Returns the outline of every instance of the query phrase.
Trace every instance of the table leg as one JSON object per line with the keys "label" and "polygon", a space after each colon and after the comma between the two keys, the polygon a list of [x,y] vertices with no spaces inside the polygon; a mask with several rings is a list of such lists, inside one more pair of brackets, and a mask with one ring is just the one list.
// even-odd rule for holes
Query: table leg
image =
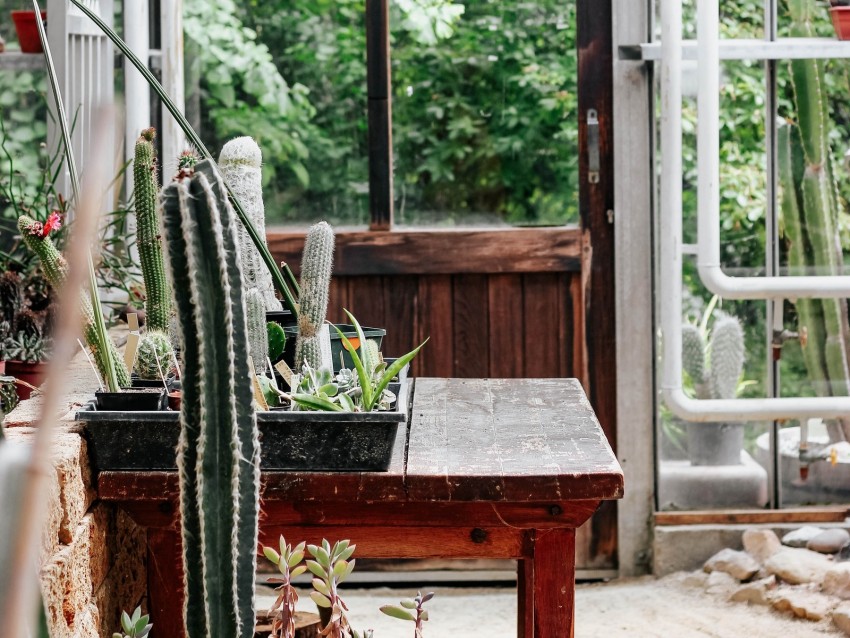
{"label": "table leg", "polygon": [[574,634],[575,547],[575,529],[548,529],[537,531],[534,546],[533,572],[534,638],[572,638]]}
{"label": "table leg", "polygon": [[534,562],[530,559],[518,559],[517,564],[517,593],[518,597],[517,616],[517,638],[534,638]]}
{"label": "table leg", "polygon": [[183,575],[180,530],[148,528],[147,534],[148,544],[148,557],[147,568],[149,612],[154,623],[156,635],[172,638],[181,638],[185,636],[183,617]]}

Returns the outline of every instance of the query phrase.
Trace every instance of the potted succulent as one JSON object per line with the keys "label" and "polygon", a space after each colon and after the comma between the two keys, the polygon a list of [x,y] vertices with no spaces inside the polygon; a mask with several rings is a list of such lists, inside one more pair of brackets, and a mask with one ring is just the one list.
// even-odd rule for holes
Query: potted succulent
{"label": "potted succulent", "polygon": [[830,14],[835,32],[839,40],[846,40],[850,39],[850,0],[830,0]]}
{"label": "potted succulent", "polygon": [[[706,322],[714,305],[712,301],[701,325],[685,324],[682,333],[683,366],[691,380],[697,399],[734,399],[743,385],[740,381],[745,358],[743,330],[737,317],[721,314],[716,317],[709,332]],[[687,449],[691,464],[701,466],[740,465],[744,441],[744,423],[687,423]]]}

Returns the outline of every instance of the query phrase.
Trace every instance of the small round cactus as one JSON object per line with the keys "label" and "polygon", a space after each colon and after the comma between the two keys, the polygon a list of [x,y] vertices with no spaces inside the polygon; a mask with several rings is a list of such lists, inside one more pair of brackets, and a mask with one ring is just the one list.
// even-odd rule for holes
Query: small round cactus
{"label": "small round cactus", "polygon": [[158,380],[171,375],[174,368],[174,354],[170,338],[166,333],[159,331],[152,331],[144,333],[139,341],[135,369],[140,378],[146,380]]}

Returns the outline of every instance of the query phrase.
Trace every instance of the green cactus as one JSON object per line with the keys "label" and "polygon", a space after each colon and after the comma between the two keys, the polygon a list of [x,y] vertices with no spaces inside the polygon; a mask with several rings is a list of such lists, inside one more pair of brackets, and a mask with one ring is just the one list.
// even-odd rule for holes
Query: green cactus
{"label": "green cactus", "polygon": [[[56,290],[60,289],[67,277],[67,263],[48,235],[43,234],[42,224],[25,215],[19,218],[18,227],[25,244],[39,259],[45,276],[52,287]],[[104,380],[108,379],[108,357],[112,360],[119,387],[125,388],[130,386],[130,374],[114,345],[109,339],[105,344],[109,351],[105,352],[98,346],[99,336],[94,309],[89,294],[85,291],[80,294],[80,302],[84,323],[84,336],[88,345],[92,352],[93,358],[100,374]]]}
{"label": "green cactus", "polygon": [[325,222],[319,222],[308,229],[301,265],[301,282],[300,309],[295,363],[298,370],[305,361],[315,370],[331,363],[322,361],[321,344],[319,332],[325,320],[327,310],[331,273],[333,264],[334,232],[330,225]]}
{"label": "green cactus", "polygon": [[146,296],[145,306],[146,324],[149,330],[164,332],[168,331],[171,314],[171,296],[165,270],[157,206],[158,192],[156,151],[154,146],[155,128],[144,129],[136,142],[133,172],[134,182],[134,199],[137,224],[137,242]]}
{"label": "green cactus", "polygon": [[148,330],[140,337],[136,358],[135,369],[141,379],[148,380],[160,380],[171,375],[174,368],[174,353],[170,339],[167,333]]}
{"label": "green cactus", "polygon": [[[841,275],[843,270],[843,258],[837,230],[839,205],[836,185],[833,175],[828,133],[830,121],[824,87],[824,62],[820,60],[793,60],[789,62],[798,122],[780,127],[778,138],[779,175],[782,188],[781,205],[786,239],[789,243],[789,264],[797,273],[804,274],[814,270],[823,275]],[[850,392],[850,331],[847,302],[842,299],[797,299],[796,304],[799,331],[807,336],[803,354],[813,388],[819,396],[847,396]],[[791,37],[814,37],[811,20],[815,8],[813,0],[790,0]],[[844,436],[850,436],[850,418],[843,420]]]}
{"label": "green cactus", "polygon": [[682,329],[682,341],[683,367],[693,381],[697,398],[704,400],[711,399],[734,399],[737,394],[739,380],[743,371],[745,355],[743,330],[738,319],[727,315],[722,315],[714,320],[706,347],[706,336],[699,327],[691,324],[685,324]]}
{"label": "green cactus", "polygon": [[178,458],[186,599],[184,611],[187,638],[254,637],[254,587],[259,507],[259,445],[248,366],[247,326],[240,263],[229,257],[237,252],[235,217],[226,195],[226,187],[210,161],[199,162],[192,178],[176,181],[163,190],[164,230],[169,266],[175,288],[186,292],[175,299],[183,352],[181,426]]}
{"label": "green cactus", "polygon": [[[240,225],[238,231],[239,252],[241,256],[242,274],[248,312],[248,337],[251,355],[257,372],[261,373],[266,370],[266,358],[269,347],[265,316],[267,311],[280,311],[281,305],[276,297],[272,277],[245,227]],[[223,179],[234,196],[240,203],[262,242],[266,243],[265,213],[262,195],[262,156],[260,148],[251,137],[240,137],[229,141],[223,147],[219,157],[219,167]]]}
{"label": "green cactus", "polygon": [[284,330],[279,324],[272,322],[267,322],[268,346],[268,355],[270,360],[274,363],[282,356],[285,349],[286,341],[286,335]]}

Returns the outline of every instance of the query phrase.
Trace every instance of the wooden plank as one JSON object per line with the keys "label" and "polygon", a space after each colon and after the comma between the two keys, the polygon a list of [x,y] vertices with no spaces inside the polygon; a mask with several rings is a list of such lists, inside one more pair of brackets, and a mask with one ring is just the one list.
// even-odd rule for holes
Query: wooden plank
{"label": "wooden plank", "polygon": [[524,341],[525,327],[523,315],[523,288],[521,275],[513,274],[489,275],[488,282],[489,359],[489,370],[488,377],[513,378],[522,377],[524,368]]}
{"label": "wooden plank", "polygon": [[850,514],[850,508],[845,506],[827,507],[797,508],[774,510],[741,510],[670,512],[657,512],[654,516],[656,525],[744,524],[812,523],[844,522]]}
{"label": "wooden plank", "polygon": [[461,275],[453,277],[453,339],[454,359],[452,376],[460,378],[477,378],[489,376],[489,298],[487,277],[483,275]]}
{"label": "wooden plank", "polygon": [[45,69],[45,62],[44,55],[40,53],[23,53],[19,51],[5,51],[0,56],[0,70],[7,71],[33,71]]}
{"label": "wooden plank", "polygon": [[368,110],[368,134],[370,230],[390,231],[393,223],[394,190],[393,185],[392,116],[389,9],[389,0],[366,0],[366,54]]}
{"label": "wooden plank", "polygon": [[[581,232],[578,228],[551,227],[545,228],[455,229],[417,229],[376,232],[337,228],[334,273],[338,276],[361,275],[524,273],[549,272],[579,272],[581,267]],[[299,272],[305,232],[285,231],[281,229],[269,229],[267,236],[268,245],[277,262],[286,261],[294,271]]]}
{"label": "wooden plank", "polygon": [[570,638],[574,635],[575,571],[574,530],[542,530],[535,535],[534,549],[534,638]]}
{"label": "wooden plank", "polygon": [[572,370],[571,375],[579,379],[587,393],[588,387],[588,376],[585,331],[585,320],[583,294],[583,285],[582,276],[571,276],[570,281],[570,287],[567,299],[573,321],[572,344],[572,358],[570,366]]}
{"label": "wooden plank", "polygon": [[475,379],[468,380],[418,379],[408,444],[406,487],[409,500],[521,502],[539,501],[544,495],[573,500],[618,499],[622,494],[622,473],[577,380]]}
{"label": "wooden plank", "polygon": [[534,560],[520,559],[517,563],[517,638],[534,638]]}
{"label": "wooden plank", "polygon": [[384,303],[384,278],[368,277],[349,277],[348,282],[348,309],[358,320],[362,327],[388,328],[395,324],[395,320],[386,315]]}
{"label": "wooden plank", "polygon": [[567,350],[566,327],[572,323],[572,316],[563,314],[565,310],[561,304],[563,297],[563,274],[527,274],[522,277],[524,326],[523,331],[524,371],[522,375],[526,378],[549,378],[569,376],[569,372],[564,370],[565,354]]}
{"label": "wooden plank", "polygon": [[453,288],[452,277],[445,275],[419,276],[418,293],[419,303],[418,307],[416,343],[421,343],[426,338],[430,338],[429,342],[413,362],[413,376],[449,377],[453,375],[454,348],[453,329]]}
{"label": "wooden plank", "polygon": [[[418,294],[419,282],[416,276],[396,276],[383,278],[383,287],[385,318],[387,333],[383,345],[383,354],[387,357],[397,357],[408,352],[421,343],[417,338],[418,302]],[[436,342],[428,345],[439,348],[440,344]]]}
{"label": "wooden plank", "polygon": [[148,611],[156,624],[157,635],[178,638],[185,636],[183,612],[183,570],[181,552],[181,540],[179,531],[156,529],[150,528],[147,532]]}
{"label": "wooden plank", "polygon": [[261,520],[260,535],[260,544],[276,546],[280,535],[293,542],[304,540],[312,544],[319,544],[324,538],[331,542],[346,539],[357,545],[356,556],[366,558],[403,558],[407,559],[430,558],[531,558],[532,550],[527,531],[503,527],[481,528],[394,526],[375,527],[353,526],[330,524],[322,526],[287,526]]}
{"label": "wooden plank", "polygon": [[348,323],[348,319],[343,310],[350,307],[350,298],[348,292],[348,279],[341,277],[332,277],[330,286],[328,308],[326,316],[328,320],[334,323]]}

